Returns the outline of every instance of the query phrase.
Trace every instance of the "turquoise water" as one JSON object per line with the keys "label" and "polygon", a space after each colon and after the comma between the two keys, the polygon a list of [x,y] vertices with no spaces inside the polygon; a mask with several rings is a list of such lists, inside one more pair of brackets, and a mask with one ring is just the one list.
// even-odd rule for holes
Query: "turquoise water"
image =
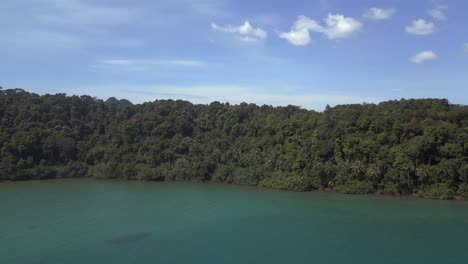
{"label": "turquoise water", "polygon": [[468,263],[468,202],[436,201],[415,199],[369,196],[349,196],[330,193],[296,193],[235,186],[201,184],[130,182],[82,180],[56,180],[0,184],[0,263],[10,264],[23,263],[71,264],[80,263],[393,263]]}

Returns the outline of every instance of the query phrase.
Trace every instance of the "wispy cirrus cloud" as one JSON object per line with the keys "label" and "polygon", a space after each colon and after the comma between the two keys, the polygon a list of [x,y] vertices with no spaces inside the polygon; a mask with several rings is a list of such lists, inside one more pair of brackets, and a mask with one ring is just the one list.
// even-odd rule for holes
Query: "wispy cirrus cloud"
{"label": "wispy cirrus cloud", "polygon": [[119,26],[132,24],[142,16],[144,9],[133,7],[106,4],[80,0],[69,0],[65,1],[55,0],[38,0],[34,1],[10,1],[2,4],[0,11],[0,24],[9,25],[5,27],[0,26],[0,34],[7,36],[0,44],[19,53],[25,52],[39,54],[46,50],[57,53],[57,49],[67,49],[87,46],[100,47],[130,47],[141,46],[141,39],[123,34],[116,34],[115,31]]}
{"label": "wispy cirrus cloud", "polygon": [[428,22],[422,19],[417,19],[419,20],[414,20],[410,25],[405,27],[406,32],[410,34],[417,35],[429,35],[435,32],[437,28],[436,27],[434,23],[430,22]]}
{"label": "wispy cirrus cloud", "polygon": [[439,57],[432,51],[423,51],[410,58],[410,61],[416,64],[420,64],[429,61],[435,60]]}
{"label": "wispy cirrus cloud", "polygon": [[394,8],[383,8],[371,7],[363,16],[366,18],[374,20],[386,20],[391,19],[396,12],[396,9]]}
{"label": "wispy cirrus cloud", "polygon": [[35,39],[34,43],[35,47],[47,47],[56,49],[59,48],[72,48],[80,46],[84,42],[81,38],[68,34],[64,33],[45,30],[39,29],[22,29],[11,32],[7,38],[3,40],[4,44],[12,45],[17,48],[23,48],[30,45],[30,39]]}
{"label": "wispy cirrus cloud", "polygon": [[237,26],[230,26],[232,25],[225,26],[221,26],[215,23],[211,23],[211,28],[215,31],[234,34],[237,37],[244,42],[255,42],[266,39],[268,35],[266,31],[258,27],[257,28],[253,27],[249,21],[245,21],[243,25]]}
{"label": "wispy cirrus cloud", "polygon": [[328,14],[327,18],[324,19],[324,25],[322,25],[316,21],[304,16],[299,16],[289,32],[281,32],[278,37],[285,39],[290,43],[296,46],[304,46],[309,44],[313,41],[310,36],[310,32],[315,32],[323,34],[329,39],[341,39],[348,38],[354,35],[362,29],[362,23],[355,19],[350,17],[346,17],[340,14]]}
{"label": "wispy cirrus cloud", "polygon": [[78,27],[82,30],[89,30],[93,31],[97,25],[101,28],[116,26],[131,22],[138,18],[144,11],[143,9],[134,7],[126,7],[115,5],[100,5],[96,2],[88,2],[80,0],[69,0],[65,1],[57,0],[40,0],[38,1],[48,8],[37,14],[38,19],[45,22],[68,26]]}
{"label": "wispy cirrus cloud", "polygon": [[[78,45],[85,47],[131,47],[142,46],[151,42],[152,36],[145,34],[133,34],[139,30],[146,31],[150,29],[165,30],[176,25],[174,24],[200,19],[206,16],[215,17],[229,17],[230,15],[225,6],[226,0],[201,0],[193,1],[189,0],[153,1],[100,1],[78,0],[41,0],[29,1],[19,0],[17,1],[7,1],[0,7],[0,34],[6,37],[6,41],[0,42],[0,46],[7,46],[11,49],[26,52],[33,52],[39,50],[76,47]],[[35,34],[41,31],[45,34]],[[45,42],[49,45],[41,45]]]}
{"label": "wispy cirrus cloud", "polygon": [[[229,13],[226,5],[227,1],[223,0],[195,0],[197,1],[191,0],[173,0],[172,3],[181,6],[186,6],[190,13],[204,16],[217,17],[227,17],[231,16],[230,11]],[[177,8],[180,9],[180,7]]]}
{"label": "wispy cirrus cloud", "polygon": [[428,14],[435,19],[440,20],[446,20],[447,18],[445,12],[447,9],[448,11],[448,6],[444,5],[437,5],[436,7],[428,11]]}
{"label": "wispy cirrus cloud", "polygon": [[152,60],[124,59],[106,59],[108,60],[103,60],[94,65],[95,68],[106,69],[113,69],[129,71],[145,71],[152,70],[159,67],[172,67],[195,68],[202,67],[208,65],[208,63],[204,61],[187,59],[156,60]]}

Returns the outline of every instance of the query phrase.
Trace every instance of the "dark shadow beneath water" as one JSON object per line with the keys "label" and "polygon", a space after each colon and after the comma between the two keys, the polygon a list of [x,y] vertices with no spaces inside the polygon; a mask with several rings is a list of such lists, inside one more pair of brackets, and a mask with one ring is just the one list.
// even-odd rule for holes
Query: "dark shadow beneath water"
{"label": "dark shadow beneath water", "polygon": [[144,232],[140,233],[136,233],[124,235],[117,237],[109,241],[109,243],[116,245],[125,245],[134,242],[140,241],[145,239],[151,236],[151,233],[149,232]]}

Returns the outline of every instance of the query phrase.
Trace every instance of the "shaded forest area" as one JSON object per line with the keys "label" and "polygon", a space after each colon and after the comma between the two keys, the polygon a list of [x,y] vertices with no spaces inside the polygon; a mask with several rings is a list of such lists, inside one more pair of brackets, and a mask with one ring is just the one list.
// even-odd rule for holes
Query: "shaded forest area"
{"label": "shaded forest area", "polygon": [[215,102],[208,105],[196,105],[182,100],[158,100],[154,102],[135,105],[126,100],[109,99],[104,101],[88,96],[38,95],[19,89],[0,89],[0,181],[80,177],[109,178],[156,181],[208,181],[258,186],[297,191],[306,191],[325,188],[344,193],[357,194],[379,193],[394,194],[418,194],[424,198],[449,199],[457,196],[468,198],[468,106],[454,105],[443,99],[428,99],[389,101],[378,104],[361,104],[327,107],[323,113],[305,110],[295,106],[276,107],[242,103],[238,105]]}

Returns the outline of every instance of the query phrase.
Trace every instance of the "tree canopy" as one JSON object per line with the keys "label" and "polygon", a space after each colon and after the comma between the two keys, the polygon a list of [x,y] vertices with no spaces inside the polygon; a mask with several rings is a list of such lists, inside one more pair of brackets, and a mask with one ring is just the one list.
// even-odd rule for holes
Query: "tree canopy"
{"label": "tree canopy", "polygon": [[346,193],[419,194],[424,197],[446,199],[456,196],[468,197],[468,107],[451,104],[445,99],[394,100],[375,104],[340,105],[326,108],[324,112],[309,111],[296,106],[276,107],[243,103],[238,105],[216,102],[206,105],[197,105],[181,100],[157,100],[153,102],[134,105],[127,100],[110,99],[103,101],[90,96],[39,95],[19,89],[0,89],[0,180],[21,180],[78,177],[112,178],[159,181],[211,181],[301,191],[327,188]]}

